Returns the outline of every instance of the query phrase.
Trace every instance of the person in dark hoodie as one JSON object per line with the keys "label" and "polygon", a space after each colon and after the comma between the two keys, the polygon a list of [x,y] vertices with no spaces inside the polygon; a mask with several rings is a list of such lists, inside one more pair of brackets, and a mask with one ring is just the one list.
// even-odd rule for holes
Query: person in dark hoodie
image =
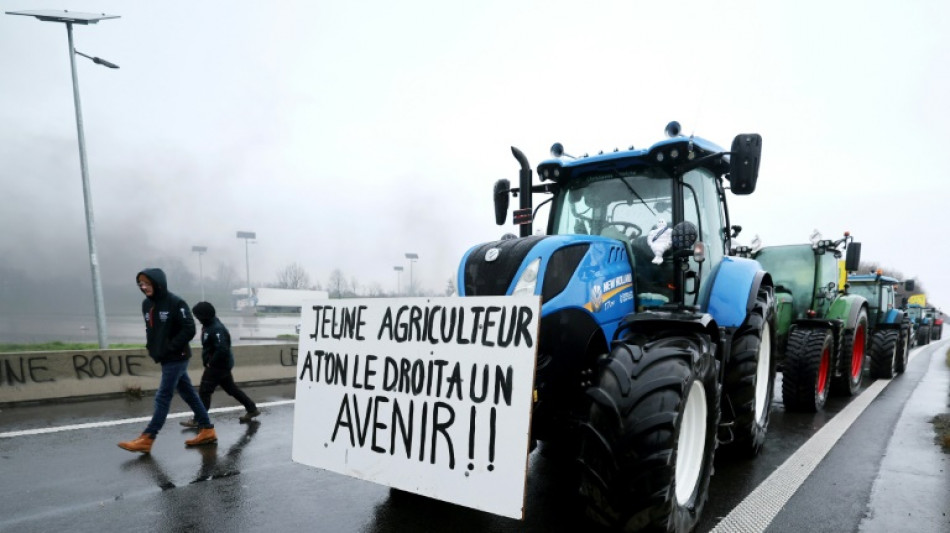
{"label": "person in dark hoodie", "polygon": [[118,443],[119,447],[132,452],[150,453],[155,438],[165,423],[173,395],[176,390],[193,411],[199,430],[197,437],[185,441],[186,447],[217,443],[216,433],[207,412],[187,373],[191,352],[189,341],[194,337],[196,329],[189,307],[183,299],[168,291],[166,277],[162,269],[150,268],[137,273],[136,283],[146,298],[141,305],[146,329],[146,346],[150,357],[161,366],[161,380],[155,396],[153,417],[143,433],[136,439]]}
{"label": "person in dark hoodie", "polygon": [[[192,308],[193,315],[202,323],[201,339],[202,345],[202,358],[204,369],[199,388],[199,395],[205,408],[210,410],[212,394],[218,386],[244,406],[247,412],[238,419],[242,423],[249,422],[260,413],[255,403],[236,385],[231,372],[234,365],[234,359],[229,331],[216,316],[216,310],[210,302],[201,301]],[[198,427],[196,418],[180,422],[187,427]]]}

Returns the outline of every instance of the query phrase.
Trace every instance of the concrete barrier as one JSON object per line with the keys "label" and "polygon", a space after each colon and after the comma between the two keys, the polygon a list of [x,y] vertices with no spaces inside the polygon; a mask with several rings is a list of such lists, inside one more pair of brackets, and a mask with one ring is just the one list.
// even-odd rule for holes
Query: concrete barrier
{"label": "concrete barrier", "polygon": [[[109,349],[45,352],[0,353],[0,405],[30,402],[153,392],[158,388],[161,367],[150,359],[145,349]],[[237,383],[293,381],[295,374],[298,347],[294,344],[275,344],[271,345],[248,345],[234,346],[235,366],[232,372]],[[194,347],[188,373],[197,388],[203,370],[199,349]]]}

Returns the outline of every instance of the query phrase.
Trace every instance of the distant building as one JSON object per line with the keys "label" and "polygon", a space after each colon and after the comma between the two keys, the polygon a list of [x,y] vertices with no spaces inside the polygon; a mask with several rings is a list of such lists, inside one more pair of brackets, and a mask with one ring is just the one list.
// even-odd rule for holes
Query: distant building
{"label": "distant building", "polygon": [[330,294],[326,291],[266,288],[252,288],[250,299],[247,295],[247,288],[232,290],[232,301],[234,310],[249,312],[299,314],[305,302],[321,299],[327,299]]}

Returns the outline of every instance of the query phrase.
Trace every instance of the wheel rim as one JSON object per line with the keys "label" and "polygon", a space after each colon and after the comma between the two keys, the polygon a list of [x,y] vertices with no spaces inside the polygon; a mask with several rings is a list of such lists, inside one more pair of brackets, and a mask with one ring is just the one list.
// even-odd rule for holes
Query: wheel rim
{"label": "wheel rim", "polygon": [[828,377],[830,366],[830,348],[826,345],[823,349],[820,360],[819,365],[816,389],[816,391],[819,397],[823,397],[826,392],[828,384]]}
{"label": "wheel rim", "polygon": [[680,505],[686,505],[695,491],[701,473],[705,455],[707,419],[708,415],[706,393],[699,381],[693,381],[686,399],[686,403],[681,420],[677,450],[677,457],[675,469],[676,498]]}
{"label": "wheel rim", "polygon": [[861,372],[863,366],[865,349],[865,328],[862,324],[856,331],[853,346],[851,373],[852,379],[856,379],[860,378]]}
{"label": "wheel rim", "polygon": [[766,322],[763,327],[761,340],[759,346],[756,379],[755,402],[755,410],[757,422],[761,425],[765,419],[768,407],[768,394],[770,385],[771,353],[770,343],[771,341],[769,324]]}

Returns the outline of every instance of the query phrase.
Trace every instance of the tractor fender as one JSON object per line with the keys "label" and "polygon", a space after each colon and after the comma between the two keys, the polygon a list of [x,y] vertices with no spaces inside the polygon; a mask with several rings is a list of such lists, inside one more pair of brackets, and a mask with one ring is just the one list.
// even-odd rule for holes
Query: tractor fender
{"label": "tractor fender", "polygon": [[837,319],[843,321],[845,329],[853,329],[857,320],[858,315],[861,310],[867,307],[867,301],[861,296],[850,294],[844,294],[835,299],[830,308],[827,314],[827,318],[832,319]]}
{"label": "tractor fender", "polygon": [[727,256],[714,268],[700,297],[700,309],[710,314],[719,326],[726,328],[737,328],[743,323],[748,312],[755,304],[759,289],[764,286],[772,287],[771,275],[765,272],[757,261],[751,259]]}
{"label": "tractor fender", "polygon": [[707,313],[650,310],[628,315],[622,320],[613,337],[613,341],[622,340],[641,333],[651,334],[661,330],[677,329],[681,331],[698,333],[708,335],[714,345],[719,345],[720,337],[720,328],[713,317]]}
{"label": "tractor fender", "polygon": [[903,314],[900,310],[896,309],[889,309],[885,315],[884,324],[894,326],[900,326],[903,321]]}

